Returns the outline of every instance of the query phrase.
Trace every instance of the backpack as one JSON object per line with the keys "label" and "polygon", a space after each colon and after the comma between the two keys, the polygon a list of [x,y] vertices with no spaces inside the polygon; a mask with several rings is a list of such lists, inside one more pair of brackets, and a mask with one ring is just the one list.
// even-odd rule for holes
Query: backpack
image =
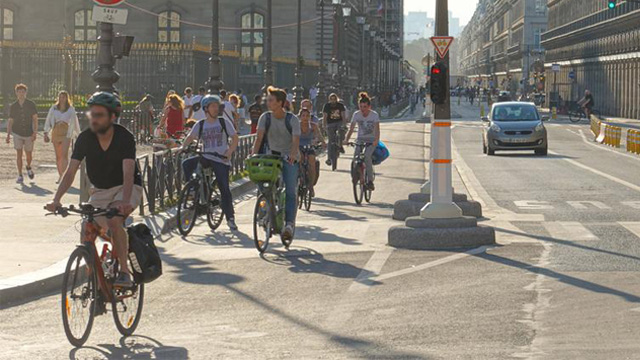
{"label": "backpack", "polygon": [[374,165],[379,165],[384,161],[390,156],[390,152],[385,144],[381,141],[379,141],[378,145],[374,151],[372,155],[372,160]]}
{"label": "backpack", "polygon": [[128,256],[131,262],[133,276],[136,283],[148,283],[153,281],[162,275],[162,262],[158,251],[154,243],[154,238],[149,228],[143,223],[134,224],[127,228],[129,240],[129,252]]}
{"label": "backpack", "polygon": [[[272,119],[271,117],[272,113],[267,111],[265,121],[265,132],[262,143],[259,148],[259,154],[264,154],[268,153],[269,148],[268,147],[268,132],[270,128]],[[293,131],[291,122],[293,117],[293,114],[289,112],[286,112],[285,121],[285,125],[289,133],[292,135]]]}

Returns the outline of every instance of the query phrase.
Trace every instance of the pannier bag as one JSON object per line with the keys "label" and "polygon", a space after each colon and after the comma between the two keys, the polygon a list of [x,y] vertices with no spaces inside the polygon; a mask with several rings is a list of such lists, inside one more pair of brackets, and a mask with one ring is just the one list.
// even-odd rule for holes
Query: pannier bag
{"label": "pannier bag", "polygon": [[129,253],[128,255],[132,265],[132,272],[136,283],[148,283],[153,281],[162,275],[162,262],[158,251],[154,243],[154,237],[149,228],[143,223],[134,224],[127,228],[129,240]]}
{"label": "pannier bag", "polygon": [[372,156],[373,164],[375,165],[379,165],[384,161],[390,156],[390,153],[386,145],[381,141],[379,141],[378,145],[374,151]]}

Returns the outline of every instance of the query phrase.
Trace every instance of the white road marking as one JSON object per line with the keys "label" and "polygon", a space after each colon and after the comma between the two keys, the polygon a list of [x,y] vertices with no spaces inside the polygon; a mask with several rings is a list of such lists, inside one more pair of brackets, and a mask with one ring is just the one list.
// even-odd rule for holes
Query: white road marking
{"label": "white road marking", "polygon": [[[603,210],[611,210],[611,207],[610,207],[603,203],[599,201],[567,201],[567,203],[575,209],[578,210],[586,210],[592,207]],[[591,207],[590,207],[586,205],[591,205]]]}
{"label": "white road marking", "polygon": [[618,222],[618,224],[622,226],[629,231],[639,238],[640,238],[640,222]]}
{"label": "white road marking", "polygon": [[[640,192],[640,186],[634,184],[611,175],[590,167],[571,159],[565,158],[560,158],[563,160],[575,166],[591,172],[595,174],[603,177],[636,191]],[[549,151],[550,154],[557,155],[562,155],[552,151]]]}
{"label": "white road marking", "polygon": [[585,143],[598,149],[608,151],[619,155],[622,156],[636,160],[640,160],[640,157],[629,154],[623,152],[617,151],[610,147],[595,143],[587,138],[582,129],[579,129],[579,134],[582,138]]}
{"label": "white road marking", "polygon": [[437,266],[449,263],[458,260],[485,252],[489,249],[493,248],[495,246],[482,246],[477,248],[461,253],[454,254],[443,258],[419,265],[388,273],[372,278],[371,281],[382,281],[420,271]]}
{"label": "white road marking", "polygon": [[519,208],[525,210],[550,210],[554,208],[552,205],[550,205],[548,201],[526,200],[520,200],[518,201],[514,201],[514,204]]}
{"label": "white road marking", "polygon": [[593,241],[600,239],[585,227],[585,226],[578,222],[544,222],[543,225],[553,239],[573,241]]}
{"label": "white road marking", "polygon": [[640,209],[640,201],[624,201],[620,203],[624,204],[622,205],[628,206],[634,209]]}

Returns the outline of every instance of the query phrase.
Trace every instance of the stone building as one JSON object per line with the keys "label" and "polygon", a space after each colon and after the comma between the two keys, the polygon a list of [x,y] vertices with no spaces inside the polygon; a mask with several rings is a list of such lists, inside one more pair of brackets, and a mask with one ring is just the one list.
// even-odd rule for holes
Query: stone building
{"label": "stone building", "polygon": [[544,50],[541,45],[541,35],[547,28],[547,11],[546,0],[480,0],[472,18],[463,31],[458,40],[461,49],[458,61],[460,71],[469,78],[469,85],[495,88],[512,92],[513,95],[525,92],[529,92],[538,85],[534,79],[535,64],[540,63],[544,56]]}
{"label": "stone building", "polygon": [[[594,95],[595,108],[603,114],[635,118],[640,118],[640,26],[640,4],[620,1],[614,10],[608,9],[606,1],[562,0],[553,0],[548,2],[549,10],[549,30],[542,35],[542,43],[546,50],[546,89],[548,94],[556,89],[564,100],[577,101],[582,97],[585,89],[590,89]],[[557,74],[557,85],[553,86],[552,64],[560,64],[560,70]]]}

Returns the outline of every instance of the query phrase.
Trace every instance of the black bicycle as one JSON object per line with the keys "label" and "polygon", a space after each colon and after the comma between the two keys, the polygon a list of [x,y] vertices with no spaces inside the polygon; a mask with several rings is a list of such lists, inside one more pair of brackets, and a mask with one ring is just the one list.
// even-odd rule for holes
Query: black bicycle
{"label": "black bicycle", "polygon": [[[574,103],[568,112],[569,118],[569,120],[573,123],[577,123],[583,120],[584,119],[591,120],[589,119],[588,119],[583,107],[576,103]],[[591,114],[597,116],[595,117],[600,117],[600,113],[599,111],[595,109],[591,109]]]}
{"label": "black bicycle", "polygon": [[[372,143],[357,142],[355,143],[350,143],[347,145],[355,147],[355,152],[351,167],[351,173],[353,188],[353,193],[356,204],[361,205],[364,197],[364,199],[368,204],[371,200],[373,189],[367,181],[368,175],[365,159],[365,152],[366,148],[373,145]],[[375,172],[370,176],[375,180]]]}
{"label": "black bicycle", "polygon": [[198,164],[195,172],[185,185],[181,192],[177,209],[177,222],[179,233],[186,237],[192,230],[195,224],[196,219],[202,214],[206,214],[208,224],[211,230],[216,230],[222,222],[224,214],[221,207],[221,197],[215,176],[212,169],[206,169],[201,165],[201,161],[204,155],[211,155],[226,160],[225,156],[212,152],[205,152],[193,149],[188,149],[184,152],[195,154],[198,156]]}
{"label": "black bicycle", "polygon": [[[302,162],[301,160],[298,175],[298,208],[302,209],[304,205],[305,210],[309,211],[312,203],[313,195],[309,186],[309,182],[316,184],[318,177],[310,181],[309,177],[309,169],[310,165],[308,159],[308,153],[315,151],[322,148],[319,146],[306,146],[301,148]],[[316,171],[318,171],[318,163],[316,159]]]}

